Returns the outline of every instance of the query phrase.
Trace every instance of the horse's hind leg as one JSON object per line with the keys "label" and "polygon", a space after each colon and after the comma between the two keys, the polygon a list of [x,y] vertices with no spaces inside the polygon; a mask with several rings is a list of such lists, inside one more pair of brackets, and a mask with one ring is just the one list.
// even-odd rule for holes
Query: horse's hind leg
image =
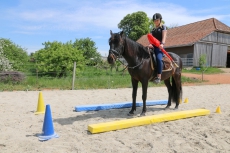
{"label": "horse's hind leg", "polygon": [[172,87],[170,81],[170,76],[168,79],[164,80],[164,84],[166,85],[168,92],[168,102],[166,108],[165,106],[165,111],[167,108],[168,110],[171,105],[171,101],[172,91]]}
{"label": "horse's hind leg", "polygon": [[176,72],[173,77],[172,80],[172,86],[173,90],[172,88],[173,92],[173,98],[176,103],[176,105],[174,109],[178,109],[179,104],[182,97],[182,90],[181,77],[181,73],[177,72]]}
{"label": "horse's hind leg", "polygon": [[138,82],[136,79],[135,81],[132,77],[132,85],[133,89],[132,94],[132,108],[128,115],[134,115],[134,111],[136,111],[136,98],[137,94]]}

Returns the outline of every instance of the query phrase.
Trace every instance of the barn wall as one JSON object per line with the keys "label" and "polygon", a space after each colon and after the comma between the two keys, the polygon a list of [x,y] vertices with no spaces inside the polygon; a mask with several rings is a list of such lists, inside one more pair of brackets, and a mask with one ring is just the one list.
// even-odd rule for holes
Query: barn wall
{"label": "barn wall", "polygon": [[227,59],[227,50],[228,46],[225,45],[213,44],[212,60],[211,66],[216,67],[226,67]]}
{"label": "barn wall", "polygon": [[211,34],[207,36],[202,39],[201,40],[201,41],[210,42],[218,42],[218,39],[217,32],[215,32],[211,33]]}
{"label": "barn wall", "polygon": [[211,66],[212,60],[212,55],[213,45],[210,43],[203,43],[199,42],[195,44],[194,47],[194,53],[193,60],[194,66],[198,67],[199,65],[199,60],[201,56],[202,55],[206,55],[206,64],[204,65],[209,66]]}
{"label": "barn wall", "polygon": [[166,48],[164,49],[168,52],[172,52],[178,55],[182,58],[193,58],[193,46],[185,46],[187,47],[183,47],[171,48]]}
{"label": "barn wall", "polygon": [[205,54],[207,59],[205,60],[207,61],[206,66],[221,67],[226,67],[226,62],[230,63],[229,60],[229,58],[227,58],[227,52],[228,48],[230,45],[230,33],[226,33],[218,31],[219,32],[215,32],[216,31],[213,32],[197,42],[194,43],[194,45],[190,46],[181,47],[167,48],[166,49],[167,52],[173,52],[177,54],[182,58],[193,58],[193,66],[198,67],[199,65],[199,59],[202,54]]}
{"label": "barn wall", "polygon": [[227,59],[227,54],[228,46],[230,46],[230,34],[223,33],[219,32],[214,32],[202,39],[194,45],[194,66],[199,66],[199,61],[200,55],[205,54],[206,54],[207,58],[207,66],[218,67],[226,67]]}
{"label": "barn wall", "polygon": [[222,33],[218,32],[214,32],[204,38],[202,39],[201,40],[201,41],[208,42],[212,42],[224,44],[230,45],[230,34]]}
{"label": "barn wall", "polygon": [[226,67],[227,57],[227,52],[228,46],[226,45],[214,43],[210,43],[198,42],[194,45],[194,56],[193,60],[194,66],[199,66],[199,59],[201,55],[205,54],[206,56],[206,66],[219,67]]}
{"label": "barn wall", "polygon": [[218,42],[221,43],[230,45],[230,34],[220,33],[216,34],[218,35]]}

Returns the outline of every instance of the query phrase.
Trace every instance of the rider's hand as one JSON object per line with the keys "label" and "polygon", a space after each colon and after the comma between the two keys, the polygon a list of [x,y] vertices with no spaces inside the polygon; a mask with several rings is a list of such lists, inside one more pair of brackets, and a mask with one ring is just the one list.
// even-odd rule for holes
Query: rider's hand
{"label": "rider's hand", "polygon": [[165,45],[161,44],[160,44],[159,48],[162,49],[163,49],[163,46]]}
{"label": "rider's hand", "polygon": [[149,48],[153,48],[153,45],[151,44],[148,45]]}

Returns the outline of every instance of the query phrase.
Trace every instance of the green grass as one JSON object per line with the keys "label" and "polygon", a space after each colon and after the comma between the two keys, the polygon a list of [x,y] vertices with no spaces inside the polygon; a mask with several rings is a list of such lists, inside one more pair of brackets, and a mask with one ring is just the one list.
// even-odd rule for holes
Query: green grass
{"label": "green grass", "polygon": [[[41,90],[48,89],[52,90],[56,89],[61,90],[70,90],[72,86],[72,78],[59,78],[61,79],[55,78],[54,79],[40,78],[38,79],[31,77],[25,81],[21,83],[16,84],[6,83],[8,84],[2,83],[0,83],[0,91],[28,91]],[[130,88],[132,87],[131,80],[129,75],[122,76],[116,75],[112,76],[89,77],[85,78],[87,77],[76,78],[74,88],[75,90],[80,89],[104,89],[125,88]],[[182,75],[182,82],[185,83],[195,83],[200,81],[192,79],[191,78],[185,77],[184,77]],[[164,83],[162,82],[158,85],[153,84],[155,83],[149,82],[149,87],[164,86]],[[141,83],[139,83],[139,87],[141,87]]]}
{"label": "green grass", "polygon": [[[75,80],[74,88],[75,90],[80,89],[101,89],[122,88],[131,88],[132,86],[131,82],[131,78],[127,71],[125,73],[121,72],[116,72],[114,69],[112,72],[109,70],[102,69],[98,69],[93,67],[89,67],[82,71],[77,73]],[[28,91],[41,90],[48,89],[52,90],[56,89],[61,90],[70,90],[72,87],[72,75],[70,75],[66,77],[61,78],[43,77],[38,77],[30,75],[27,75],[26,79],[22,82],[13,84],[14,83],[0,83],[0,91]],[[200,81],[196,80],[182,76],[182,83],[193,83],[198,82]],[[153,84],[155,83],[149,82],[149,87],[164,86],[164,83],[162,82],[158,85]],[[141,87],[141,83],[139,83],[139,87]]]}
{"label": "green grass", "polygon": [[199,69],[201,70],[196,70],[196,68],[189,69],[185,68],[182,70],[182,73],[191,73],[198,74],[202,74],[203,69],[204,70],[204,74],[214,74],[223,73],[223,71],[221,69],[212,67],[207,67],[209,68]]}

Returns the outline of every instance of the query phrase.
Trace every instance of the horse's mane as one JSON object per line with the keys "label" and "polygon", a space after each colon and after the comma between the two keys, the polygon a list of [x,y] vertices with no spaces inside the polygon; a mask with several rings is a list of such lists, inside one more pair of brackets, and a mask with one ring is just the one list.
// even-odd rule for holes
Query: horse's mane
{"label": "horse's mane", "polygon": [[147,47],[145,47],[137,42],[136,42],[131,39],[127,37],[122,38],[125,39],[126,43],[128,42],[127,46],[128,45],[131,45],[129,46],[133,48],[132,52],[133,51],[134,53],[135,54],[139,57],[144,58],[149,58],[149,55]]}

